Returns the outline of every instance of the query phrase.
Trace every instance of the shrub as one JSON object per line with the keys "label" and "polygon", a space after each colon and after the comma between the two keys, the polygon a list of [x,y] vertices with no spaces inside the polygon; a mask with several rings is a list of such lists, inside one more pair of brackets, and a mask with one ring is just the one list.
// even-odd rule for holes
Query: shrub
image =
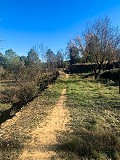
{"label": "shrub", "polygon": [[1,99],[0,97],[0,102],[5,103],[14,103],[18,101],[17,96],[16,98],[17,90],[16,88],[9,88],[11,89],[7,89],[3,91],[1,91],[1,97],[0,95]]}
{"label": "shrub", "polygon": [[47,89],[47,86],[55,81],[59,75],[59,74],[58,70],[57,72],[54,72],[50,74],[46,75],[45,75],[39,79],[37,84],[39,87],[39,91],[43,91],[46,87]]}
{"label": "shrub", "polygon": [[20,88],[17,94],[17,96],[20,102],[21,101],[23,103],[27,103],[27,102],[32,100],[33,98],[37,96],[38,92],[38,88],[34,82],[30,82],[23,84]]}
{"label": "shrub", "polygon": [[120,69],[113,69],[111,70],[103,72],[100,76],[100,79],[111,80],[115,82],[118,82],[119,80],[119,75],[120,77],[119,73],[120,75]]}
{"label": "shrub", "polygon": [[47,75],[46,73],[43,77],[40,77],[38,83],[37,81],[37,85],[35,82],[29,82],[31,81],[21,84],[20,83],[20,87],[16,87],[7,89],[8,90],[1,91],[0,96],[0,102],[5,103],[9,103],[9,102],[13,104],[19,102],[23,103],[24,104],[25,104],[30,101],[34,99],[38,94],[39,93],[47,88],[47,86],[55,81],[59,75],[58,72],[55,72]]}

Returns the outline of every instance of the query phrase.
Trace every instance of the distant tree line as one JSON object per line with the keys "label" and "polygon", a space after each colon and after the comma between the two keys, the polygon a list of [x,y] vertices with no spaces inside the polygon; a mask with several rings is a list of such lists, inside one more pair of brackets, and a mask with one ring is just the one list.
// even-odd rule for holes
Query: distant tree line
{"label": "distant tree line", "polygon": [[59,50],[56,54],[50,49],[45,49],[44,44],[41,43],[38,48],[36,46],[30,49],[30,50],[27,55],[28,56],[20,56],[16,54],[16,52],[11,49],[6,50],[4,54],[0,52],[0,73],[1,79],[5,79],[9,78],[10,79],[14,79],[16,82],[22,80],[26,81],[29,79],[36,81],[41,77],[44,72],[49,71],[53,71],[57,68],[63,68],[65,64],[64,63],[64,52],[61,50]]}
{"label": "distant tree line", "polygon": [[[32,100],[37,96],[44,90],[48,87],[47,86],[55,81],[59,75],[59,72],[57,71],[59,67],[63,67],[64,64],[63,59],[63,52],[59,50],[56,54],[50,49],[44,50],[44,48],[38,48],[34,47],[29,50],[27,56],[19,56],[16,52],[11,49],[6,50],[4,54],[0,52],[0,77],[1,83],[4,83],[8,85],[6,86],[11,86],[0,91],[0,103],[11,103],[15,109],[15,110],[19,108],[19,106],[25,105],[28,102]],[[3,120],[5,116],[3,113]],[[8,110],[11,111],[11,109],[14,109],[14,108],[12,108]],[[7,113],[10,114],[10,112]],[[42,58],[39,57],[41,56]]]}

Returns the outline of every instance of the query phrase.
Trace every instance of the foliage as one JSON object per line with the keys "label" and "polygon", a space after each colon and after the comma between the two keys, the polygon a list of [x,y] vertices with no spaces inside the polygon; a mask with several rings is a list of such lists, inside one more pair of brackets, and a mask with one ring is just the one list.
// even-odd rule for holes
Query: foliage
{"label": "foliage", "polygon": [[30,52],[29,50],[27,58],[28,62],[28,65],[40,64],[40,60],[37,53],[34,49],[30,49]]}
{"label": "foliage", "polygon": [[20,61],[19,60],[19,56],[11,49],[9,49],[5,51],[6,65],[7,69],[11,71],[12,70],[13,70],[19,65]]}
{"label": "foliage", "polygon": [[5,67],[6,61],[6,59],[2,53],[0,51],[0,66],[1,66]]}
{"label": "foliage", "polygon": [[77,63],[79,59],[79,48],[71,41],[70,41],[67,46],[68,54],[69,54],[70,62],[71,65]]}

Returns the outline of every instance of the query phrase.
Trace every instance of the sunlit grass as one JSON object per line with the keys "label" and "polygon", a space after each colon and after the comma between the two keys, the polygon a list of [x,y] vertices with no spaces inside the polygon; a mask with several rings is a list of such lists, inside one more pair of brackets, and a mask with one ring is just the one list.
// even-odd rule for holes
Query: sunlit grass
{"label": "sunlit grass", "polygon": [[71,127],[72,133],[67,133],[63,134],[63,140],[61,140],[61,144],[60,149],[66,151],[64,150],[70,151],[74,153],[81,158],[96,159],[115,159],[119,160],[120,158],[120,116],[119,118],[120,112],[120,96],[118,93],[118,87],[112,86],[108,86],[95,81],[92,79],[82,79],[82,78],[75,75],[70,77],[66,83],[67,87],[67,106],[71,113],[72,119],[71,123]]}

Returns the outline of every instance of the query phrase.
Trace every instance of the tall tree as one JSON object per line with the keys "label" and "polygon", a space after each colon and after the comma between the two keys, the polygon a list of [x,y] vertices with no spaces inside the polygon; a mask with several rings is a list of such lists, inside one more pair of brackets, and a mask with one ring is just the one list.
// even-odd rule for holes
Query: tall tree
{"label": "tall tree", "polygon": [[38,54],[34,49],[30,49],[30,52],[29,50],[27,58],[28,60],[28,68],[30,79],[33,80],[37,83],[37,80],[41,74],[41,62],[39,58]]}
{"label": "tall tree", "polygon": [[48,49],[46,52],[46,61],[48,65],[48,68],[53,69],[56,65],[56,57],[54,53],[51,49]]}
{"label": "tall tree", "polygon": [[74,42],[70,41],[67,46],[68,53],[69,55],[70,63],[71,65],[77,63],[79,58],[79,52],[80,50],[79,49]]}
{"label": "tall tree", "polygon": [[39,57],[37,53],[34,49],[30,49],[29,53],[28,51],[28,57],[27,55],[28,61],[28,65],[30,65],[39,64],[40,62],[40,61]]}
{"label": "tall tree", "polygon": [[84,35],[86,44],[86,52],[84,52],[85,55],[87,51],[88,56],[92,56],[92,60],[96,63],[95,71],[94,69],[95,74],[95,78],[97,78],[97,77],[103,68],[103,67],[107,62],[107,64],[115,60],[116,58],[116,52],[118,49],[120,45],[120,33],[118,27],[116,27],[112,26],[112,22],[110,20],[106,15],[104,18],[102,18],[95,20],[91,25],[90,23],[87,27]]}
{"label": "tall tree", "polygon": [[17,76],[19,72],[20,68],[20,59],[18,55],[11,49],[9,49],[5,51],[6,65],[6,69],[11,72],[14,76],[14,77],[17,82]]}
{"label": "tall tree", "polygon": [[38,54],[42,62],[45,62],[46,54],[47,48],[48,48],[42,41],[40,44],[36,43],[33,48],[34,48],[34,49]]}
{"label": "tall tree", "polygon": [[56,60],[57,66],[58,68],[62,68],[63,66],[63,60],[64,56],[62,51],[60,50],[59,50],[56,55]]}

